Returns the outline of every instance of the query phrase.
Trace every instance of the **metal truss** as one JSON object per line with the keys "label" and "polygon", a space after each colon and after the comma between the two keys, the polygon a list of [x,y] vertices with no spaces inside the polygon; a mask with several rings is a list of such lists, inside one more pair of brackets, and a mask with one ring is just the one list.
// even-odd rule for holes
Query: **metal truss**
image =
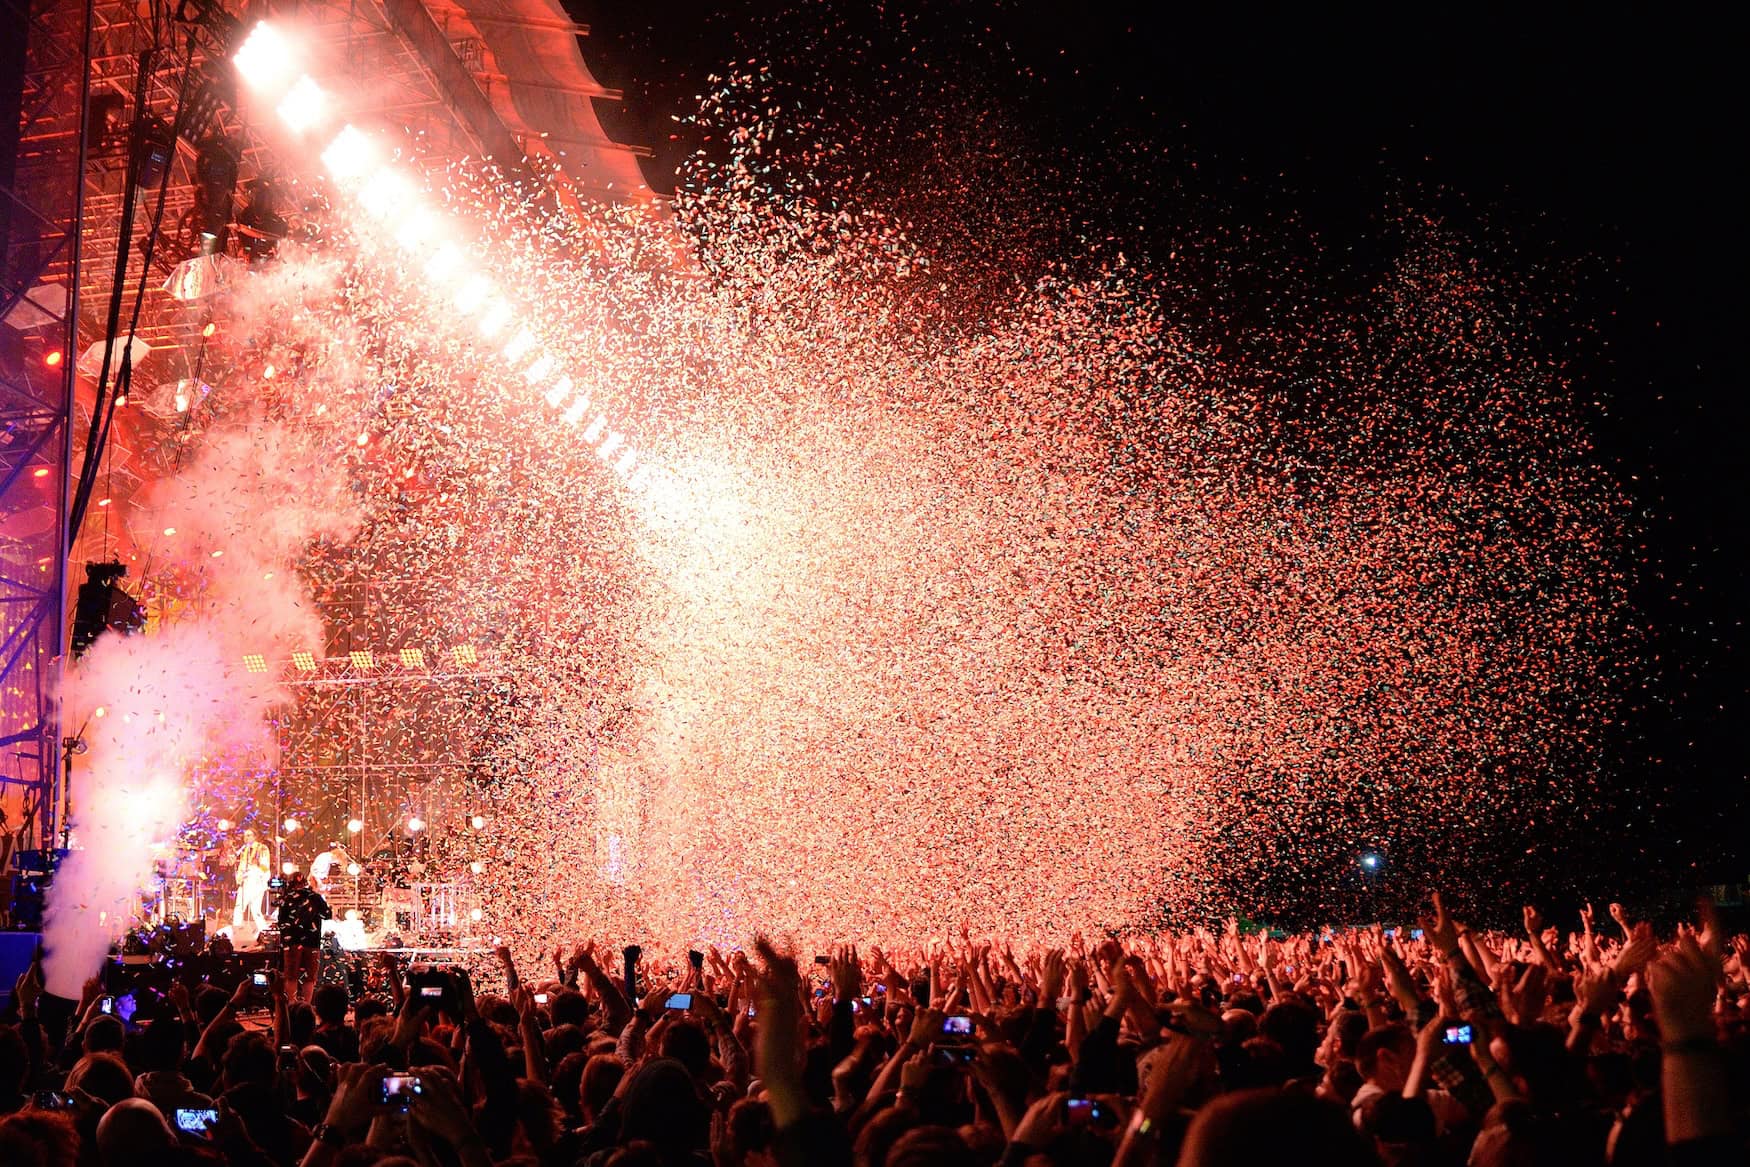
{"label": "metal truss", "polygon": [[[150,348],[135,367],[136,392],[202,369],[211,305],[178,301],[163,289],[171,270],[199,250],[197,141],[224,140],[238,159],[237,182],[299,179],[308,165],[290,162],[270,118],[235,95],[228,53],[245,17],[241,0],[0,0],[0,22],[25,32],[26,54],[15,168],[0,177],[0,468],[0,803],[16,830],[28,807],[36,814],[26,846],[47,845],[60,829],[62,732],[55,703],[66,645],[70,565],[107,557],[115,550],[103,520],[70,532],[69,483],[84,455],[95,399],[87,351],[128,334],[137,297],[140,313],[130,335]],[[413,708],[438,739],[466,719],[446,716],[443,702],[484,700],[486,687],[508,683],[492,658],[460,662],[440,655],[468,643],[468,631],[427,627],[442,603],[420,612],[405,581],[355,580],[320,600],[330,635],[311,668],[271,661],[297,699],[279,728],[281,781],[327,785],[336,765],[364,774],[368,791],[464,777],[471,760],[383,734]],[[282,17],[309,39],[319,68],[361,97],[346,114],[403,136],[413,160],[493,156],[515,171],[526,157],[553,157],[536,137],[507,130],[490,96],[503,81],[462,5],[444,0],[270,0],[247,6],[248,19]],[[123,523],[133,491],[173,465],[180,426],[127,405],[105,451],[102,517]],[[144,117],[175,125],[180,115],[186,131],[168,145],[161,185],[135,196],[127,262],[118,273],[133,129]],[[358,756],[335,759],[322,729],[348,717]],[[122,308],[116,337],[106,336],[107,306],[119,290]],[[356,651],[387,655],[393,667],[359,665]],[[398,602],[378,609],[353,600],[392,594]],[[564,206],[604,192],[558,191]],[[637,150],[605,141],[579,144],[600,150]],[[402,614],[392,629],[376,617],[391,608]],[[419,665],[403,649],[427,653]]]}

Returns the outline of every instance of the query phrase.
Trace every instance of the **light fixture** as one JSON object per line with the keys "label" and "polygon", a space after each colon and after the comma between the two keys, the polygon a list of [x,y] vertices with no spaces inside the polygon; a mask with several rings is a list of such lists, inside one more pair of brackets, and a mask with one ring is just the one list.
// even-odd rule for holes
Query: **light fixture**
{"label": "light fixture", "polygon": [[251,653],[244,655],[243,660],[246,670],[251,673],[258,674],[268,673],[268,666],[264,656],[260,654]]}
{"label": "light fixture", "polygon": [[285,83],[293,67],[292,44],[272,25],[264,21],[257,24],[233,56],[233,62],[239,73],[250,86],[257,89],[271,89]]}
{"label": "light fixture", "polygon": [[485,828],[486,824],[486,817],[480,814],[474,814],[471,819],[471,825],[474,829],[481,830]]}
{"label": "light fixture", "polygon": [[412,181],[399,171],[385,169],[379,171],[366,181],[358,196],[361,205],[370,215],[387,220],[402,213],[418,194]]}
{"label": "light fixture", "polygon": [[478,922],[482,920],[484,915],[483,910],[477,907],[470,910],[469,916],[472,921]]}
{"label": "light fixture", "polygon": [[348,124],[341,129],[322,154],[322,161],[336,180],[343,182],[351,182],[363,176],[373,164],[376,150],[368,137],[354,126]]}
{"label": "light fixture", "polygon": [[424,830],[426,824],[423,819],[417,816],[409,817],[407,826],[410,832],[416,833]]}
{"label": "light fixture", "polygon": [[233,825],[231,820],[227,818],[219,818],[216,822],[217,829],[222,832],[231,830]]}
{"label": "light fixture", "polygon": [[348,863],[346,870],[349,876],[358,877],[362,872],[362,866],[356,862]]}
{"label": "light fixture", "polygon": [[294,873],[298,870],[298,865],[292,861],[288,860],[282,863],[282,873],[286,875],[290,875]]}
{"label": "light fixture", "polygon": [[346,825],[349,833],[356,834],[360,833],[364,828],[364,823],[362,819],[355,817],[350,819]]}
{"label": "light fixture", "polygon": [[312,78],[306,74],[299,77],[277,106],[277,113],[291,131],[301,134],[313,128],[322,121],[327,114],[330,102],[328,96]]}
{"label": "light fixture", "polygon": [[469,868],[472,873],[478,875],[483,873],[485,865],[482,860],[470,861]]}
{"label": "light fixture", "polygon": [[298,831],[301,825],[298,819],[294,817],[288,817],[283,824],[284,830],[288,833],[292,833]]}

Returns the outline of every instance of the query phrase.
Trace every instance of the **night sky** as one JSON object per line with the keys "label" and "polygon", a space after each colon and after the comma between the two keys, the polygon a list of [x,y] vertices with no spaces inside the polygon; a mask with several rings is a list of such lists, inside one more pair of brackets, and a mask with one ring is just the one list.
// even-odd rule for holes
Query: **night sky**
{"label": "night sky", "polygon": [[1031,241],[1041,264],[1088,249],[1158,258],[1178,245],[1187,208],[1234,226],[1288,223],[1365,278],[1381,214],[1406,204],[1439,215],[1526,270],[1563,272],[1576,327],[1592,340],[1565,353],[1589,397],[1603,401],[1599,446],[1648,519],[1639,607],[1654,630],[1648,673],[1656,698],[1624,733],[1621,779],[1660,811],[1600,842],[1599,852],[1647,849],[1666,871],[1710,883],[1744,876],[1748,832],[1721,829],[1749,807],[1738,726],[1750,723],[1741,663],[1746,582],[1740,511],[1749,494],[1741,448],[1750,418],[1740,380],[1741,187],[1733,180],[1741,94],[1727,39],[1698,19],[1611,3],[1581,17],[1404,6],[1340,13],[1256,7],[954,3],[640,6],[569,0],[574,15],[592,28],[583,50],[598,80],[626,91],[623,103],[597,103],[611,136],[655,148],[645,173],[662,190],[699,140],[673,118],[691,113],[710,73],[749,59],[771,64],[775,81],[844,153],[831,168],[868,203],[932,215],[919,234],[960,259],[976,291],[979,234],[993,221]]}

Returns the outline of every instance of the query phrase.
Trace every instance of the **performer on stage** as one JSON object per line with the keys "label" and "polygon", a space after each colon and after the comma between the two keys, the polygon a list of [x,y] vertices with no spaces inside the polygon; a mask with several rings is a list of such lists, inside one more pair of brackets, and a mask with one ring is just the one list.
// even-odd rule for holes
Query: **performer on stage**
{"label": "performer on stage", "polygon": [[315,890],[326,897],[340,885],[342,876],[351,859],[341,842],[333,841],[311,861],[309,872],[310,881]]}
{"label": "performer on stage", "polygon": [[251,918],[256,931],[266,927],[265,901],[270,877],[270,855],[267,846],[259,841],[253,829],[245,829],[243,845],[238,850],[234,879],[238,891],[233,913],[233,928],[242,926],[246,912]]}

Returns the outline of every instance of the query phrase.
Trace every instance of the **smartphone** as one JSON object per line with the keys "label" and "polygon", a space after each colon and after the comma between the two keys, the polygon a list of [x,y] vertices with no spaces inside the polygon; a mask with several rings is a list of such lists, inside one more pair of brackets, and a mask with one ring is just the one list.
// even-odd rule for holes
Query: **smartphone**
{"label": "smartphone", "polygon": [[428,999],[441,999],[444,995],[444,988],[440,985],[422,985],[420,988],[420,997]]}
{"label": "smartphone", "polygon": [[1064,1116],[1066,1124],[1072,1126],[1092,1126],[1102,1128],[1109,1128],[1115,1125],[1115,1113],[1094,1099],[1070,1097],[1064,1101]]}
{"label": "smartphone", "polygon": [[536,1004],[543,1005],[549,1003],[549,993],[534,993],[533,999]]}
{"label": "smartphone", "polygon": [[814,959],[814,963],[818,966],[830,966],[831,961],[829,957],[825,955],[817,955]]}
{"label": "smartphone", "polygon": [[689,961],[693,968],[698,969],[702,969],[705,961],[705,957],[703,953],[697,950],[690,950],[688,954]]}
{"label": "smartphone", "polygon": [[1399,929],[1395,927],[1383,929],[1383,935],[1388,938],[1394,938],[1398,935]]}
{"label": "smartphone", "polygon": [[115,1008],[115,997],[105,995],[99,999],[99,1009],[101,1013],[108,1015],[113,1015]]}
{"label": "smartphone", "polygon": [[268,972],[260,970],[251,973],[251,981],[254,986],[258,988],[265,988],[269,987],[270,979]]}
{"label": "smartphone", "polygon": [[668,1010],[679,1011],[690,1009],[692,1002],[692,993],[675,993],[668,997],[664,1007]]}
{"label": "smartphone", "polygon": [[404,1111],[409,1109],[413,1101],[422,1095],[423,1091],[420,1078],[415,1075],[385,1075],[382,1084],[382,1104]]}
{"label": "smartphone", "polygon": [[1235,973],[1232,977],[1232,983],[1236,984],[1240,984],[1244,982],[1244,975],[1240,973]]}
{"label": "smartphone", "polygon": [[217,1122],[217,1110],[212,1108],[193,1109],[189,1108],[177,1108],[174,1113],[176,1128],[183,1133],[205,1138]]}
{"label": "smartphone", "polygon": [[965,1015],[952,1015],[944,1018],[941,1031],[943,1036],[952,1039],[969,1040],[974,1034],[974,1023],[972,1017]]}
{"label": "smartphone", "polygon": [[279,1060],[283,1063],[290,1063],[296,1060],[299,1052],[299,1047],[291,1044],[283,1044],[278,1047],[278,1054]]}
{"label": "smartphone", "polygon": [[32,1107],[41,1110],[61,1110],[70,1109],[73,1105],[73,1098],[64,1092],[48,1090],[36,1091],[32,1096]]}
{"label": "smartphone", "polygon": [[747,1007],[747,1011],[746,1015],[751,1018],[757,1015],[756,1007],[751,1004]]}
{"label": "smartphone", "polygon": [[275,891],[282,890],[286,887],[286,882],[284,878],[279,876],[274,876],[268,882],[269,889]]}
{"label": "smartphone", "polygon": [[1471,1024],[1463,1024],[1445,1027],[1443,1043],[1447,1045],[1471,1045],[1473,1040],[1473,1033]]}
{"label": "smartphone", "polygon": [[1424,930],[1419,927],[1411,929],[1411,936],[1412,940],[1421,941],[1424,937]]}
{"label": "smartphone", "polygon": [[938,1064],[954,1067],[963,1067],[972,1063],[977,1056],[978,1051],[975,1047],[966,1045],[956,1046],[936,1046],[932,1052]]}

